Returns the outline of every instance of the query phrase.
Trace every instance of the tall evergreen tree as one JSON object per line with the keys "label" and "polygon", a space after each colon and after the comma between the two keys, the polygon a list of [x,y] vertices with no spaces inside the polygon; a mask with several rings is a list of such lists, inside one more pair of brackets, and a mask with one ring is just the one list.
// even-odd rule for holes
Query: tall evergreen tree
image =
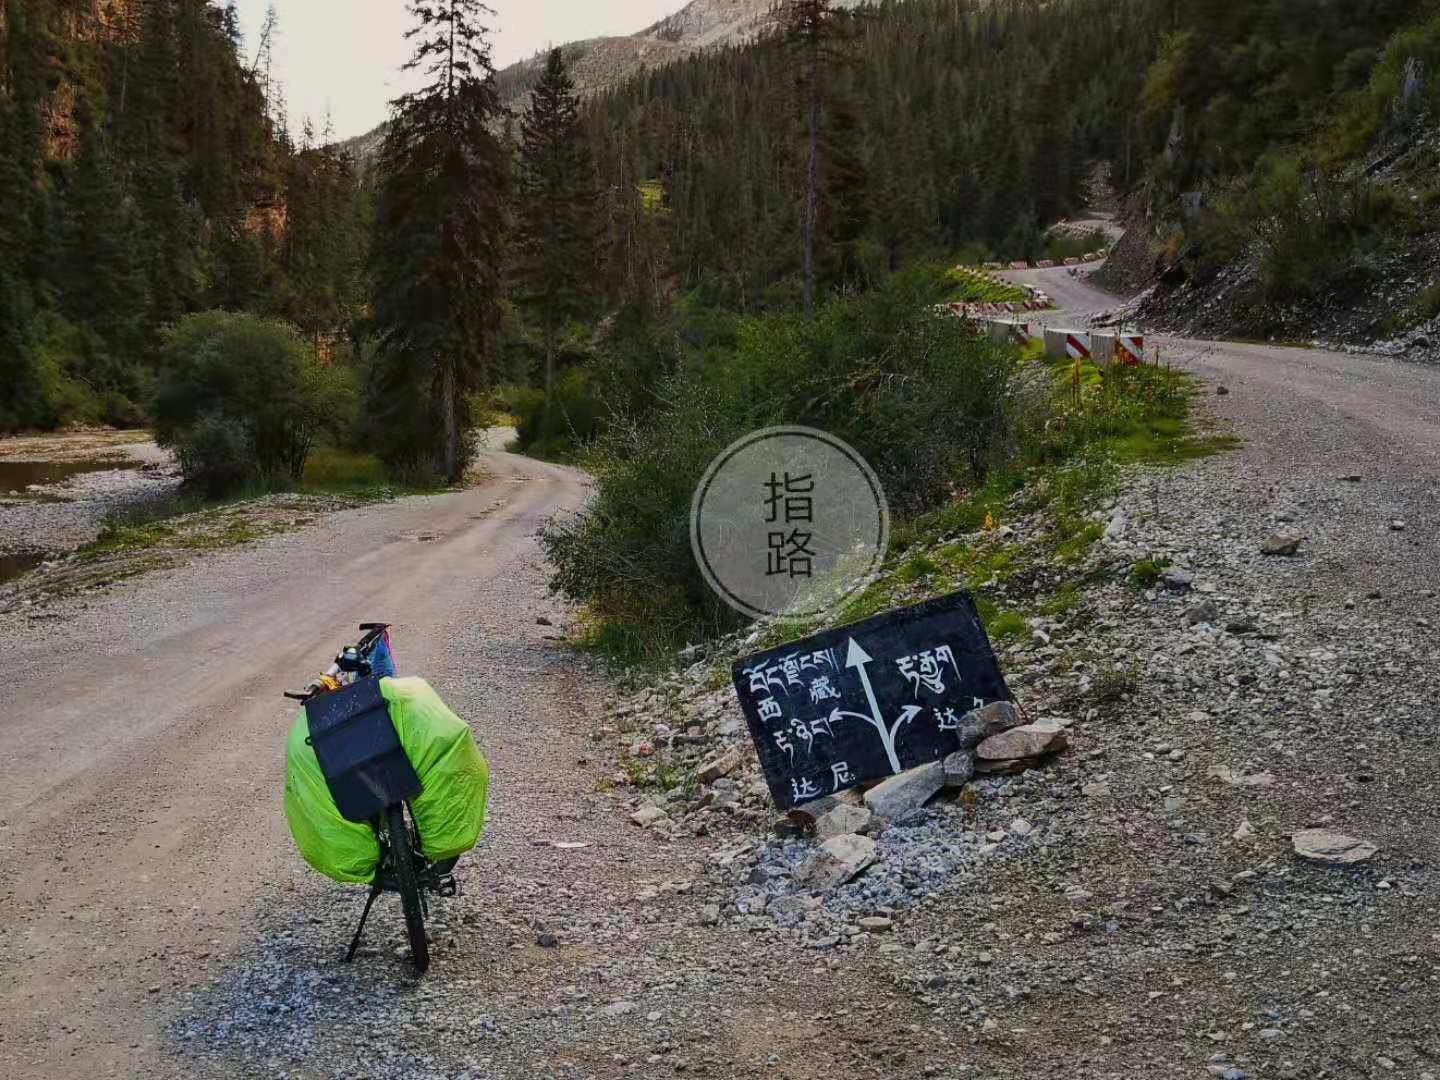
{"label": "tall evergreen tree", "polygon": [[787,38],[802,53],[797,82],[801,90],[806,140],[806,172],[804,182],[804,198],[802,248],[803,301],[807,314],[814,309],[815,238],[819,207],[820,116],[823,91],[822,84],[824,45],[833,17],[831,0],[787,0],[780,10],[783,29]]}
{"label": "tall evergreen tree", "polygon": [[530,108],[522,120],[520,213],[523,232],[523,257],[519,268],[524,304],[536,313],[541,326],[545,356],[544,378],[547,395],[552,391],[559,332],[567,321],[584,313],[596,291],[598,274],[597,207],[593,166],[579,120],[579,101],[559,47],[550,52],[544,73],[534,90]]}
{"label": "tall evergreen tree", "polygon": [[[136,259],[137,237],[127,194],[118,180],[106,136],[92,123],[81,130],[80,145],[65,201],[64,268],[61,292],[68,317],[95,330],[107,346],[117,367],[137,364],[144,344],[141,335],[146,302],[145,278]],[[130,390],[118,373],[111,373],[111,389]]]}
{"label": "tall evergreen tree", "polygon": [[429,81],[420,89],[396,99],[379,161],[380,184],[373,258],[374,318],[379,337],[379,361],[370,401],[391,459],[417,466],[427,456],[451,482],[460,480],[466,463],[462,443],[466,392],[485,387],[496,362],[501,314],[505,194],[508,183],[508,159],[495,131],[500,114],[483,17],[490,12],[477,0],[415,0],[408,8],[416,23],[407,36],[419,43],[406,71],[422,71]]}

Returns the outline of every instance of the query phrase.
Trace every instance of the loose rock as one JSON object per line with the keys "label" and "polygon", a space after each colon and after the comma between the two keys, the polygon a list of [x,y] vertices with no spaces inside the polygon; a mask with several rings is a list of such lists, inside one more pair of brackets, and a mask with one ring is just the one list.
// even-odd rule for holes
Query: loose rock
{"label": "loose rock", "polygon": [[855,835],[845,835],[832,838],[823,843],[815,854],[796,874],[796,881],[818,890],[829,890],[843,885],[875,862],[879,852],[876,843],[867,837]]}
{"label": "loose rock", "polygon": [[1378,849],[1373,843],[1323,829],[1308,829],[1294,834],[1292,838],[1295,854],[1308,861],[1337,866],[1353,865],[1367,860],[1376,854]]}
{"label": "loose rock", "polygon": [[1303,539],[1297,537],[1277,534],[1266,540],[1261,547],[1261,553],[1267,556],[1289,557],[1297,555]]}
{"label": "loose rock", "polygon": [[888,778],[864,794],[864,802],[873,813],[888,820],[897,820],[920,808],[941,789],[945,781],[943,764],[939,762],[933,762]]}
{"label": "loose rock", "polygon": [[1062,728],[1052,728],[1031,724],[989,737],[976,748],[976,757],[984,761],[1007,761],[1040,756],[1065,750],[1069,742],[1068,733]]}
{"label": "loose rock", "polygon": [[958,751],[946,757],[942,764],[944,786],[948,789],[961,789],[975,776],[975,762],[972,754],[965,751]]}

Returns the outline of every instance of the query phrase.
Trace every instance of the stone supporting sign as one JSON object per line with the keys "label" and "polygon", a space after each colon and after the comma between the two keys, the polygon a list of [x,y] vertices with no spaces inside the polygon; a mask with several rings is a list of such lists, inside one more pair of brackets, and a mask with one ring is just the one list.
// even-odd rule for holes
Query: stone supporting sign
{"label": "stone supporting sign", "polygon": [[780,809],[788,809],[858,785],[943,759],[962,748],[962,732],[974,726],[973,713],[1011,697],[970,595],[959,592],[741,659],[733,668],[734,683],[771,793]]}

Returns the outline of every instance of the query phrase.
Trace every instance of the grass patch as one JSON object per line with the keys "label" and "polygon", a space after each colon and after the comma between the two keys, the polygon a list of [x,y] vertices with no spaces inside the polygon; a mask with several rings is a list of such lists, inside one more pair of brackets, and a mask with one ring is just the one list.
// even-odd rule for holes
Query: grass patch
{"label": "grass patch", "polygon": [[[333,494],[368,501],[387,501],[401,495],[430,494],[453,489],[440,480],[424,475],[417,477],[397,477],[390,473],[376,454],[323,446],[312,451],[307,461],[301,482],[292,489],[304,493]],[[292,490],[287,487],[274,490]]]}
{"label": "grass patch", "polygon": [[977,600],[977,610],[988,634],[993,642],[1002,644],[1023,638],[1028,631],[1028,627],[1025,617],[1017,611],[1000,608],[994,601],[980,596]]}
{"label": "grass patch", "polygon": [[1138,680],[1134,671],[1122,668],[1106,668],[1098,673],[1091,683],[1090,698],[1098,704],[1115,704],[1138,692]]}
{"label": "grass patch", "polygon": [[963,266],[956,266],[945,271],[943,277],[946,289],[945,303],[1021,303],[1029,298],[1024,289],[1006,282],[994,280],[985,271]]}
{"label": "grass patch", "polygon": [[1171,565],[1171,560],[1164,558],[1155,560],[1148,559],[1137,561],[1133,566],[1128,579],[1133,588],[1144,591],[1154,587],[1159,583],[1163,571]]}

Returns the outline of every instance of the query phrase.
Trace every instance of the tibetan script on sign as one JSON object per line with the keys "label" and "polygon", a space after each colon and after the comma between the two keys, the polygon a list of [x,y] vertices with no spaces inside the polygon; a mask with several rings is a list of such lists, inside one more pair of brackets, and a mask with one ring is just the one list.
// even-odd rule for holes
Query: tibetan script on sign
{"label": "tibetan script on sign", "polygon": [[960,592],[741,659],[733,668],[734,683],[772,795],[783,810],[856,785],[940,759],[959,748],[958,733],[965,715],[995,701],[1011,698],[970,594]]}

